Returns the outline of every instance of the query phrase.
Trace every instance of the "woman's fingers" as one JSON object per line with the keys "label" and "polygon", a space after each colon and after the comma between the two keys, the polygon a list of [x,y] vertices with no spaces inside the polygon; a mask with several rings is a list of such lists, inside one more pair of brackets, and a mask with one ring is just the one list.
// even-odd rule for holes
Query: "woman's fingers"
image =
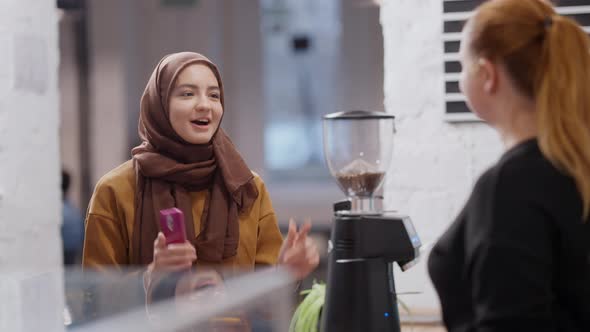
{"label": "woman's fingers", "polygon": [[154,253],[154,269],[157,270],[173,271],[185,269],[191,267],[193,263],[197,258],[196,251],[194,247],[188,242],[180,244],[172,244],[162,246],[162,239],[165,241],[164,235],[160,236],[161,232],[155,242]]}
{"label": "woman's fingers", "polygon": [[189,243],[185,243],[183,244],[171,244],[167,246],[166,250],[162,251],[170,255],[177,255],[182,256],[180,255],[194,256],[196,259],[196,251],[194,247],[190,244]]}

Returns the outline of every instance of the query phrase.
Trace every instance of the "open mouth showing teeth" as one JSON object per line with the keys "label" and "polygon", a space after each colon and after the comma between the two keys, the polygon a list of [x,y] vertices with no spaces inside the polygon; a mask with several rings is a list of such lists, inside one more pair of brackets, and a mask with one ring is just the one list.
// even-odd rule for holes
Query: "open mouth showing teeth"
{"label": "open mouth showing teeth", "polygon": [[207,119],[201,119],[197,120],[191,121],[192,123],[197,125],[204,126],[208,125],[210,121]]}

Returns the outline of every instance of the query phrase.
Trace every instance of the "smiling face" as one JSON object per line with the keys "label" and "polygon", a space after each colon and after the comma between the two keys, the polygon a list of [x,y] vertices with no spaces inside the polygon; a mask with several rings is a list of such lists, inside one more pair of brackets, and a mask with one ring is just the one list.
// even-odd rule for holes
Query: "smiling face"
{"label": "smiling face", "polygon": [[223,107],[221,103],[221,93],[217,79],[211,69],[207,66],[203,64],[194,64],[188,66],[182,70],[178,76],[174,87],[170,95],[168,108],[171,126],[178,135],[189,144],[206,144],[210,142],[220,123],[223,112]]}

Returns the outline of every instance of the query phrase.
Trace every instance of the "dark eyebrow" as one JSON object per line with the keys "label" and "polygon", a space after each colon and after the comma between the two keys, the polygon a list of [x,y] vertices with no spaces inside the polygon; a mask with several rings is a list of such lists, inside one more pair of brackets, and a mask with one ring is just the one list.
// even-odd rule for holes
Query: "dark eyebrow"
{"label": "dark eyebrow", "polygon": [[186,83],[188,84],[183,84],[176,86],[175,90],[176,89],[186,88],[197,89],[197,86],[193,84],[190,84]]}
{"label": "dark eyebrow", "polygon": [[[193,84],[185,83],[187,84],[182,84],[177,86],[175,89],[188,88],[195,89],[195,91],[199,87]],[[218,86],[214,85],[207,87],[207,90],[220,90],[220,88]]]}

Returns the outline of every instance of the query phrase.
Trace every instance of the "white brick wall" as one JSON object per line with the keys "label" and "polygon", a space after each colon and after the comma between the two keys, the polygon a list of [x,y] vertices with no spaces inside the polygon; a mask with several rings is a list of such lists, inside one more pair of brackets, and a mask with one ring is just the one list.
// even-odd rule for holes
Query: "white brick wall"
{"label": "white brick wall", "polygon": [[[448,226],[462,207],[477,177],[498,158],[502,150],[499,139],[493,131],[482,123],[451,124],[444,121],[444,100],[442,26],[442,0],[383,0],[381,11],[381,20],[384,36],[385,70],[384,85],[386,110],[397,117],[397,133],[395,140],[393,161],[385,187],[386,208],[400,210],[411,216],[424,244],[433,243]],[[438,299],[432,287],[426,269],[427,251],[418,265],[404,273],[398,273],[396,280],[399,292],[419,291],[421,295],[407,295],[400,298],[417,313],[436,313],[439,307]]]}
{"label": "white brick wall", "polygon": [[57,80],[58,58],[57,12],[54,1],[36,0],[1,0],[0,5],[0,297],[0,331],[63,331],[60,314],[62,305],[61,242],[59,231],[61,211],[58,132],[58,93]]}

